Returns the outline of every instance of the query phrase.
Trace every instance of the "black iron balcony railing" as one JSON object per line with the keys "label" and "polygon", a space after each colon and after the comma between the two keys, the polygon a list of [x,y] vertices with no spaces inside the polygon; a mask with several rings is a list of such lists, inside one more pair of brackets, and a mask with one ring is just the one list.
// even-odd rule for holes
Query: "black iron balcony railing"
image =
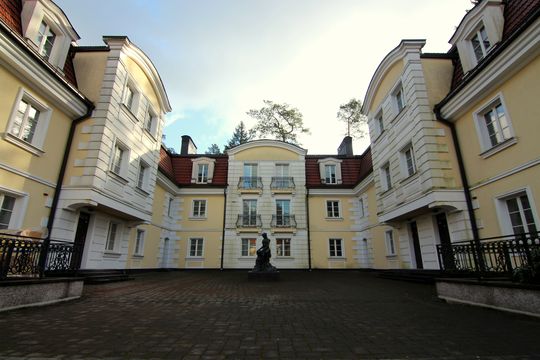
{"label": "black iron balcony railing", "polygon": [[272,190],[290,190],[295,189],[294,177],[272,177],[271,184],[270,186]]}
{"label": "black iron balcony railing", "polygon": [[297,224],[295,219],[295,215],[272,215],[271,227],[276,228],[296,228]]}
{"label": "black iron balcony railing", "polygon": [[238,228],[255,228],[262,227],[261,215],[238,215],[238,217],[236,225]]}
{"label": "black iron balcony railing", "polygon": [[528,269],[534,272],[534,259],[540,257],[540,232],[487,238],[482,239],[478,242],[472,241],[466,241],[437,245],[437,249],[441,270],[448,272],[475,273],[481,276],[511,276],[516,269]]}
{"label": "black iron balcony railing", "polygon": [[246,190],[254,189],[252,190],[262,189],[263,185],[261,177],[240,177],[238,185],[239,190],[240,189],[248,189]]}
{"label": "black iron balcony railing", "polygon": [[58,272],[65,273],[74,272],[79,267],[82,251],[72,243],[55,240],[51,240],[48,246],[44,268],[40,268],[40,257],[45,250],[44,239],[20,236],[8,234],[0,234],[0,281],[10,277],[36,277],[40,276],[44,273],[53,273]]}

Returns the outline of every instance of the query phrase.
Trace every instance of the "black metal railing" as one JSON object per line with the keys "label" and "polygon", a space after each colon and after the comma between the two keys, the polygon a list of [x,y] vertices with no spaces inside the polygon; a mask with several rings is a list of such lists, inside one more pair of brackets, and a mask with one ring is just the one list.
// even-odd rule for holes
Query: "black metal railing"
{"label": "black metal railing", "polygon": [[255,190],[264,188],[263,187],[262,178],[260,177],[240,177],[238,185],[239,190],[240,189],[245,189],[249,190],[251,189]]}
{"label": "black metal railing", "polygon": [[261,215],[238,215],[238,217],[236,225],[238,228],[255,228],[262,227]]}
{"label": "black metal railing", "polygon": [[[0,280],[4,280],[8,278],[30,278],[39,277],[46,273],[66,273],[75,272],[78,268],[80,264],[80,257],[82,254],[82,249],[78,249],[73,243],[56,240],[50,240],[48,247],[43,239],[7,234],[0,234]],[[40,258],[45,248],[47,247],[46,258],[44,263],[44,267],[40,266]]]}
{"label": "black metal railing", "polygon": [[447,272],[466,273],[476,274],[482,276],[511,276],[517,269],[527,269],[534,272],[534,257],[540,253],[540,232],[520,234],[480,239],[479,243],[473,240],[467,241],[457,242],[445,245],[443,244],[437,245],[437,251],[441,269]]}
{"label": "black metal railing", "polygon": [[295,189],[294,177],[272,177],[270,186],[272,190],[290,190]]}
{"label": "black metal railing", "polygon": [[295,219],[295,215],[272,215],[271,227],[276,228],[296,228],[297,224]]}

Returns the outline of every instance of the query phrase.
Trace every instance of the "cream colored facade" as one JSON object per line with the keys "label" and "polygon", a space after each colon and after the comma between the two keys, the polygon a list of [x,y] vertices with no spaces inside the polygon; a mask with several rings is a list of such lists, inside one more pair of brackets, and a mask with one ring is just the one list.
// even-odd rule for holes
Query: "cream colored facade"
{"label": "cream colored facade", "polygon": [[[37,231],[36,235],[46,236],[52,203],[56,188],[70,127],[75,120],[85,115],[90,106],[88,99],[68,83],[67,79],[53,72],[64,66],[70,43],[79,38],[59,8],[49,2],[27,2],[23,3],[22,38],[7,28],[5,24],[1,23],[0,43],[0,127],[2,134],[0,140],[0,206],[2,213],[0,224],[0,230],[10,230],[29,229]],[[48,58],[40,56],[40,48],[36,42],[37,28],[46,19],[59,35]]]}

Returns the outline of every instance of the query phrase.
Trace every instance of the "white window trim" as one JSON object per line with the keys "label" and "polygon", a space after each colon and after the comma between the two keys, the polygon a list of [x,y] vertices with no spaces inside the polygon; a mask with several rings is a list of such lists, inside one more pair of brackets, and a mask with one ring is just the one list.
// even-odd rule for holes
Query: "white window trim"
{"label": "white window trim", "polygon": [[[329,238],[328,241],[327,246],[328,244],[328,255],[330,259],[344,259],[345,257],[345,248],[344,239],[342,238]],[[330,251],[330,241],[333,240],[339,240],[341,245],[341,255],[332,255]]]}
{"label": "white window trim", "polygon": [[8,229],[21,229],[28,205],[30,197],[28,193],[22,192],[2,186],[0,184],[0,196],[3,194],[13,197],[15,197],[15,203],[13,208],[11,217],[9,222]]}
{"label": "white window trim", "polygon": [[377,138],[381,136],[385,130],[384,121],[384,111],[381,109],[379,109],[374,117],[375,126],[376,130],[376,137],[374,138]]}
{"label": "white window trim", "polygon": [[[292,238],[288,237],[280,237],[275,239],[275,245],[276,257],[279,258],[284,258],[288,259],[293,257],[293,248],[292,244],[293,244]],[[289,255],[278,255],[278,240],[289,240]]]}
{"label": "white window trim", "polygon": [[366,208],[364,199],[363,197],[359,197],[358,201],[359,217],[361,219],[365,217],[366,217],[366,215],[365,208]]}
{"label": "white window trim", "polygon": [[494,201],[498,219],[499,225],[500,230],[502,235],[513,235],[513,229],[508,212],[506,205],[506,200],[517,196],[524,193],[526,194],[531,207],[531,209],[535,223],[540,231],[540,223],[534,196],[532,190],[528,185],[526,187],[515,189],[505,193],[498,195],[494,197]]}
{"label": "white window trim", "polygon": [[[128,77],[125,82],[122,95],[122,99],[121,103],[123,108],[127,109],[130,116],[135,122],[139,122],[139,110],[141,106],[142,98],[142,93],[138,86],[136,85],[135,81]],[[127,91],[128,87],[132,91],[133,95],[131,103],[131,107],[126,103]],[[141,125],[144,127],[144,124]]]}
{"label": "white window trim", "polygon": [[[331,186],[334,185],[338,185],[342,183],[342,175],[341,166],[342,160],[337,159],[333,158],[323,158],[325,159],[320,159],[318,160],[320,175],[321,183],[326,184]],[[335,165],[336,167],[336,183],[326,183],[325,165]]]}
{"label": "white window trim", "polygon": [[[121,141],[116,138],[113,145],[112,152],[110,158],[109,168],[109,172],[127,184],[128,170],[130,163],[130,151],[128,146],[127,146]],[[123,152],[122,157],[120,163],[120,169],[117,173],[114,169],[114,160],[116,149],[116,147],[120,148]]]}
{"label": "white window trim", "polygon": [[[202,259],[204,258],[205,250],[205,244],[206,242],[204,237],[191,237],[188,239],[187,246],[187,250],[186,254],[187,254],[186,258],[193,259]],[[202,242],[201,255],[191,255],[191,246],[192,240],[196,240],[194,239],[198,239],[202,240]]]}
{"label": "white window trim", "polygon": [[[413,145],[412,146],[412,142],[410,142],[401,149],[399,154],[400,160],[400,169],[403,175],[403,180],[405,180],[415,175],[418,171],[417,167],[416,158]],[[411,152],[413,166],[413,170],[412,174],[409,174],[406,153],[409,149]]]}
{"label": "white window trim", "polygon": [[[144,255],[144,247],[145,243],[146,231],[142,229],[136,229],[135,242],[134,247],[134,251],[133,255],[137,257],[143,257]],[[142,235],[141,241],[139,243],[139,247],[137,250],[137,245],[139,238],[139,233],[143,234]]]}
{"label": "white window trim", "polygon": [[[150,165],[145,161],[141,158],[139,158],[139,165],[138,169],[137,176],[136,188],[143,191],[143,192],[148,193],[149,179]],[[139,184],[141,171],[144,167],[144,172],[142,182],[142,184]]]}
{"label": "white window trim", "polygon": [[[390,164],[391,163],[387,162],[380,168],[379,172],[381,181],[381,187],[382,193],[386,192],[392,189],[393,185],[393,180],[392,175],[390,169]],[[386,169],[387,169],[390,179],[390,184],[388,184]]]}
{"label": "white window trim", "polygon": [[[108,224],[104,247],[104,253],[108,253],[117,254],[120,247],[120,244],[122,237],[121,235],[123,230],[120,222],[114,220],[110,220]],[[112,224],[116,224],[116,229],[114,242],[113,247],[112,249],[108,249],[110,232]]]}
{"label": "white window trim", "polygon": [[174,197],[170,196],[166,196],[167,201],[166,205],[167,203],[166,213],[167,217],[172,218],[174,213]]}
{"label": "white window trim", "polygon": [[[201,158],[192,159],[192,166],[191,183],[198,184],[210,184],[212,183],[216,159],[211,158],[207,157],[199,157]],[[207,163],[208,167],[208,178],[206,182],[198,182],[198,165]]]}
{"label": "white window trim", "polygon": [[[42,156],[45,152],[43,148],[52,113],[52,110],[42,102],[23,88],[20,88],[14,102],[8,123],[4,135],[5,140],[17,146],[38,156]],[[17,114],[19,105],[22,100],[26,101],[37,109],[40,113],[32,142],[30,143],[10,133]]]}
{"label": "white window trim", "polygon": [[[327,199],[329,200],[325,200],[325,210],[324,208],[325,214],[325,219],[330,220],[343,220],[342,205],[340,200],[331,199]],[[339,216],[328,216],[328,202],[337,202],[338,204],[338,208]]]}
{"label": "white window trim", "polygon": [[[474,122],[481,153],[480,154],[483,158],[487,158],[499,152],[516,143],[517,141],[513,127],[511,118],[502,93],[499,93],[486,102],[473,113]],[[484,114],[490,110],[497,102],[500,102],[504,109],[506,118],[508,122],[511,134],[510,138],[505,140],[494,146],[491,145],[485,122]]]}
{"label": "white window trim", "polygon": [[[386,252],[386,256],[390,257],[395,256],[397,255],[396,246],[396,242],[394,237],[393,230],[387,230],[383,233],[385,233],[385,242]],[[389,247],[389,241],[391,240],[393,247],[393,253],[391,247]]]}
{"label": "white window trim", "polygon": [[[192,199],[191,205],[190,218],[196,220],[202,220],[207,219],[208,213],[208,200],[206,199],[202,199],[198,198],[196,199]],[[205,210],[204,215],[195,215],[195,202],[197,201],[204,202],[205,206]]]}
{"label": "white window trim", "polygon": [[[246,237],[242,237],[240,243],[240,254],[241,258],[255,258],[256,256],[257,244],[257,240],[255,237],[251,238]],[[249,255],[249,240],[255,240],[255,254],[253,255]],[[244,240],[248,240],[248,255],[243,255],[243,244]]]}
{"label": "white window trim", "polygon": [[[392,89],[391,93],[391,99],[392,107],[394,114],[394,119],[395,119],[407,108],[407,104],[404,87],[403,87],[401,78]],[[397,95],[401,90],[402,107],[400,110],[398,106]]]}

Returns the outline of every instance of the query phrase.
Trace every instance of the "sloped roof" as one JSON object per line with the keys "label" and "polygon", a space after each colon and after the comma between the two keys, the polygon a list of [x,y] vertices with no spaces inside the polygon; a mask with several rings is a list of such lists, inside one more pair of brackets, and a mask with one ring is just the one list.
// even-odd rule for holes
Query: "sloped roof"
{"label": "sloped roof", "polygon": [[[372,172],[372,165],[371,150],[370,147],[361,155],[355,156],[321,155],[307,155],[305,164],[306,174],[306,184],[307,188],[352,188],[359,184],[363,180]],[[342,184],[327,184],[321,183],[318,160],[329,158],[337,159],[341,161],[341,168]]]}

